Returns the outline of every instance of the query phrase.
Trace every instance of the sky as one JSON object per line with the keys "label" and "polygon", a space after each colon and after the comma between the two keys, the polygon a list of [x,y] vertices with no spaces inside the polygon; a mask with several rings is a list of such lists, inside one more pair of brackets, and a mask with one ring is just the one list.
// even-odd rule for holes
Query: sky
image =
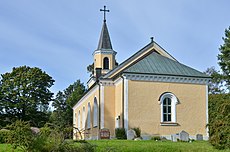
{"label": "sky", "polygon": [[41,69],[51,76],[55,81],[54,85],[51,89],[54,93],[61,91],[79,79],[86,84],[90,75],[85,68],[94,61],[92,54],[97,47],[102,26],[103,20],[103,13],[99,11],[105,4],[110,11],[107,15],[107,23],[113,48],[117,53],[116,57],[119,64],[138,51],[150,42],[150,37],[154,37],[155,41],[180,62],[203,72],[209,67],[213,66],[219,69],[217,62],[217,56],[219,52],[219,47],[223,42],[224,30],[230,26],[230,15],[229,11],[230,1],[226,0],[213,1],[207,0],[178,0],[176,1],[168,0],[69,0],[0,0],[0,74],[11,72],[13,67],[17,67],[25,65],[32,67],[37,67]]}

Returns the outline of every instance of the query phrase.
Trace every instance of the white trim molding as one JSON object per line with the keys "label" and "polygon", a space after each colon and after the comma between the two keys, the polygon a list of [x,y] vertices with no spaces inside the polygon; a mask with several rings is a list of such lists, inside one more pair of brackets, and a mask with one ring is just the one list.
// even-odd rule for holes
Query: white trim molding
{"label": "white trim molding", "polygon": [[160,82],[164,82],[179,83],[183,83],[200,84],[207,84],[209,82],[210,78],[204,78],[194,77],[178,76],[159,75],[142,74],[128,73],[124,73],[123,76],[125,76],[127,79],[132,80],[143,81]]}
{"label": "white trim molding", "polygon": [[128,92],[129,94],[128,89],[128,80],[125,76],[124,78],[124,127],[126,130],[127,132],[128,130]]}
{"label": "white trim molding", "polygon": [[105,49],[107,50],[101,49],[103,50],[95,50],[93,54],[93,56],[96,54],[109,54],[116,55],[117,53],[117,52],[111,49]]}
{"label": "white trim molding", "polygon": [[101,121],[100,126],[101,124],[100,128],[104,128],[104,86],[103,85],[99,86],[101,87],[101,93],[100,91],[101,100],[100,107],[101,117]]}
{"label": "white trim molding", "polygon": [[208,85],[206,85],[206,136],[209,137],[209,129],[207,124],[209,123],[209,119],[208,110]]}
{"label": "white trim molding", "polygon": [[110,79],[101,79],[100,82],[101,85],[104,86],[114,86],[114,81],[113,81]]}

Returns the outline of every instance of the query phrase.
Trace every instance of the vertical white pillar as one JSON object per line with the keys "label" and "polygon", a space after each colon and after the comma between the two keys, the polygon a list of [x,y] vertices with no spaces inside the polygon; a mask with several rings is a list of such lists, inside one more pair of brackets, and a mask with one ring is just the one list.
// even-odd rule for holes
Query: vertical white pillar
{"label": "vertical white pillar", "polygon": [[101,124],[100,128],[103,129],[104,127],[104,86],[101,85],[101,93],[100,91],[101,95],[100,94],[101,98],[101,106],[100,104],[101,110],[101,123],[99,124]]}
{"label": "vertical white pillar", "polygon": [[124,79],[124,127],[126,130],[127,132],[128,128],[128,80],[125,76]]}

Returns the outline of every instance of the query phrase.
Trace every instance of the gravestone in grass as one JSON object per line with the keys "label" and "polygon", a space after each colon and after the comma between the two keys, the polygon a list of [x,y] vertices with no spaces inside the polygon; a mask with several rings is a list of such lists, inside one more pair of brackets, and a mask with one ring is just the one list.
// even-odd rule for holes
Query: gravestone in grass
{"label": "gravestone in grass", "polygon": [[109,129],[105,128],[104,128],[100,130],[100,139],[110,139],[110,133]]}
{"label": "gravestone in grass", "polygon": [[173,142],[177,142],[179,138],[179,134],[173,134],[171,135],[171,139]]}
{"label": "gravestone in grass", "polygon": [[179,134],[179,140],[184,141],[189,141],[189,134],[185,131],[181,131]]}
{"label": "gravestone in grass", "polygon": [[127,131],[127,140],[134,140],[132,139],[136,138],[136,134],[134,130],[131,129]]}
{"label": "gravestone in grass", "polygon": [[201,134],[197,134],[196,136],[196,140],[200,141],[203,140],[203,135]]}

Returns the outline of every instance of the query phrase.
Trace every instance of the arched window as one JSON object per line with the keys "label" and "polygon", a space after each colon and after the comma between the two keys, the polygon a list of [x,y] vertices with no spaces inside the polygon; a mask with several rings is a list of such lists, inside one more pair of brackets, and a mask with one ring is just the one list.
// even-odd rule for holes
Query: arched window
{"label": "arched window", "polygon": [[109,69],[109,61],[108,57],[105,57],[103,60],[103,69]]}
{"label": "arched window", "polygon": [[78,116],[78,121],[77,128],[80,129],[81,125],[80,124],[81,120],[79,119],[81,118],[80,114],[80,110],[79,109]]}
{"label": "arched window", "polygon": [[97,127],[98,125],[98,106],[97,99],[95,96],[94,101],[94,107],[93,111],[94,109],[93,116],[93,127]]}
{"label": "arched window", "polygon": [[171,116],[171,98],[166,97],[165,99],[164,97],[163,104],[163,122],[171,122],[172,119],[171,118],[172,114]]}
{"label": "arched window", "polygon": [[88,104],[88,108],[87,121],[87,129],[91,128],[91,107],[89,102]]}
{"label": "arched window", "polygon": [[82,120],[82,128],[85,129],[85,125],[86,119],[85,114],[86,116],[85,111],[85,107],[83,107]]}
{"label": "arched window", "polygon": [[163,93],[160,97],[161,111],[161,122],[171,122],[176,123],[176,106],[178,103],[179,102],[177,98],[174,94],[170,93],[166,92],[168,93]]}

